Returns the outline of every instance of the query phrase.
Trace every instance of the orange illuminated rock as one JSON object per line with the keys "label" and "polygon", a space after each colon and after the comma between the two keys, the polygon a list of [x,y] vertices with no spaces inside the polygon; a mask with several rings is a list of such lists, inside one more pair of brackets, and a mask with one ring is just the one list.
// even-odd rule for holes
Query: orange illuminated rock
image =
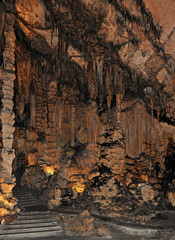
{"label": "orange illuminated rock", "polygon": [[[110,205],[117,212],[128,207],[128,212],[139,206],[145,201],[155,203],[158,190],[161,194],[161,186],[168,181],[168,176],[174,177],[166,162],[169,149],[170,139],[175,142],[175,130],[174,126],[175,114],[175,90],[174,63],[175,49],[174,44],[175,32],[174,1],[170,0],[147,0],[137,1],[133,0],[113,1],[87,0],[59,2],[42,0],[16,0],[15,6],[8,1],[3,1],[7,8],[6,19],[2,34],[0,48],[0,96],[2,104],[0,118],[0,145],[1,189],[3,194],[10,197],[15,180],[12,173],[24,167],[24,173],[21,179],[21,185],[25,184],[30,188],[36,187],[44,191],[43,196],[49,195],[50,205],[58,206],[61,202],[63,194],[76,197],[80,194],[86,193],[93,197],[94,201],[103,213],[111,215]],[[143,198],[135,202],[136,206],[130,205],[130,199],[139,199],[137,189]],[[173,191],[166,195],[174,207]],[[116,204],[121,201],[126,198],[126,205]],[[9,7],[16,7],[13,11]],[[79,228],[75,223],[75,229]]]}
{"label": "orange illuminated rock", "polygon": [[173,207],[175,207],[175,194],[172,190],[172,192],[169,191],[167,194],[168,198],[169,203],[170,202]]}

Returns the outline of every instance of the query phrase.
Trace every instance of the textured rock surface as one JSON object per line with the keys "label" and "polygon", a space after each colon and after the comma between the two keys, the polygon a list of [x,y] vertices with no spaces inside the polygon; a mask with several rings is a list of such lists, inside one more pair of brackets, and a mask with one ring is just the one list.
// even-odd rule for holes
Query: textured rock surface
{"label": "textured rock surface", "polygon": [[[99,211],[105,214],[123,214],[122,209],[132,213],[139,205],[142,211],[150,200],[152,209],[162,209],[159,203],[163,200],[172,202],[172,194],[166,192],[174,188],[172,183],[175,176],[174,167],[175,125],[175,72],[174,68],[175,58],[174,32],[175,24],[174,14],[175,2],[170,0],[165,1],[137,0],[86,1],[82,0],[48,1],[33,0],[29,2],[25,0],[17,0],[15,4],[16,10],[15,18],[11,11],[6,14],[5,30],[3,35],[0,27],[0,34],[6,41],[0,44],[3,55],[3,70],[0,74],[0,95],[2,99],[1,119],[2,133],[1,167],[6,170],[5,176],[13,184],[11,173],[13,160],[13,171],[22,175],[24,171],[23,182],[28,179],[41,190],[48,186],[52,190],[48,190],[52,203],[58,205],[62,203],[60,199],[75,197],[84,191],[92,197]],[[37,176],[37,172],[40,168],[44,170],[43,175]],[[50,176],[50,181],[43,180],[46,176]],[[16,90],[13,103],[13,88]],[[4,19],[5,14],[1,13],[0,18]],[[56,188],[60,191],[56,198]],[[127,200],[122,207],[123,198]],[[149,190],[149,197],[145,196]],[[10,2],[6,7],[11,7]],[[30,173],[27,169],[33,169]],[[33,181],[37,177],[37,183]]]}
{"label": "textured rock surface", "polygon": [[[1,174],[0,185],[2,194],[1,195],[1,205],[6,208],[12,210],[16,202],[12,195],[12,189],[14,186],[15,178],[12,174],[12,164],[15,157],[15,151],[13,147],[13,142],[14,140],[13,133],[15,129],[14,126],[15,120],[14,122],[15,115],[13,110],[14,104],[13,100],[14,96],[14,82],[16,77],[15,74],[15,41],[16,37],[15,35],[14,28],[15,16],[11,13],[6,13],[4,20],[4,26],[0,26],[3,28],[4,32],[3,31],[5,41],[3,55],[3,70],[1,70],[2,92],[1,106],[2,106],[0,115],[1,117],[2,144],[1,153]],[[5,7],[9,12],[13,11],[14,8],[13,4],[9,5],[5,2]],[[3,10],[1,14],[3,15]]]}
{"label": "textured rock surface", "polygon": [[94,223],[93,225],[94,219],[87,210],[85,210],[79,215],[73,219],[68,221],[69,222],[65,222],[65,226],[66,226],[68,233],[69,231],[74,232],[78,235],[78,234],[85,235],[91,235],[94,231]]}
{"label": "textured rock surface", "polygon": [[21,179],[21,185],[23,186],[25,183],[30,189],[34,190],[39,189],[41,192],[47,185],[48,180],[46,175],[42,169],[38,166],[38,167],[31,166],[27,168],[26,168],[24,173]]}

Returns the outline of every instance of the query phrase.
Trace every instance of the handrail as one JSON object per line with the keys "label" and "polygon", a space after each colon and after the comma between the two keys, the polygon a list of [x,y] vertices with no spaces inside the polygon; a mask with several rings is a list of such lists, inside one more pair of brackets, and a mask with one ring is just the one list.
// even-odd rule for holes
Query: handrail
{"label": "handrail", "polygon": [[[63,231],[65,231],[64,222],[63,218],[61,217],[59,213],[55,207],[52,203],[53,202],[50,202],[53,208],[57,213],[62,222],[63,226]],[[35,189],[41,193],[42,193],[42,191],[36,187],[27,180],[26,179],[24,180],[28,183]],[[23,179],[20,179],[23,181],[24,185],[26,185]],[[49,201],[49,198],[46,199]],[[41,200],[40,197],[39,200]],[[48,209],[49,211],[49,206]]]}

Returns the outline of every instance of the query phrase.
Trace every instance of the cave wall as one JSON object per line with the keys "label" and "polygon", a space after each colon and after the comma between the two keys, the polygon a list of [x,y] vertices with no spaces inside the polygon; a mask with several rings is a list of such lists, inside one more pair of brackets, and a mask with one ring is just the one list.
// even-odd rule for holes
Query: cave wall
{"label": "cave wall", "polygon": [[[170,0],[164,1],[160,0],[155,3],[149,0],[111,1],[84,1],[84,0],[52,2],[37,0],[28,1],[22,0],[16,0],[15,5],[15,14],[13,34],[16,39],[12,47],[12,53],[15,47],[15,56],[7,53],[15,68],[14,91],[14,106],[13,110],[15,114],[15,132],[11,129],[14,140],[11,149],[15,149],[15,157],[13,154],[13,173],[21,175],[25,170],[23,181],[27,181],[29,166],[40,166],[46,173],[50,172],[58,174],[57,182],[61,188],[74,188],[80,181],[83,186],[93,183],[101,174],[100,169],[110,170],[110,178],[114,178],[105,188],[114,189],[117,180],[127,186],[133,183],[151,183],[158,192],[167,180],[167,176],[171,170],[167,166],[169,146],[174,146],[175,138],[175,117],[174,98],[175,86],[174,57],[175,51],[173,40],[175,35],[174,30],[175,21],[173,11],[175,6]],[[4,55],[1,66],[4,70],[5,62],[5,50],[4,43],[1,43],[1,51]],[[0,35],[7,38],[6,44],[11,37],[6,35],[0,27]],[[2,136],[4,132],[3,127],[5,123],[1,114]],[[5,75],[2,70],[2,83],[5,84]],[[97,195],[101,192],[105,195],[104,190],[97,189]],[[111,197],[115,196],[117,190],[113,190]],[[2,139],[2,155],[5,144]],[[35,185],[34,178],[29,180]],[[171,9],[167,6],[171,2]],[[5,99],[4,92],[1,99]],[[174,180],[172,176],[170,183]]]}
{"label": "cave wall", "polygon": [[[30,61],[30,57],[27,53],[23,58],[21,50],[17,50],[17,73],[15,106],[16,112],[16,121],[15,140],[14,145],[16,149],[16,159],[14,163],[14,168],[19,168],[18,163],[24,164],[25,162],[29,165],[34,165],[38,164],[44,168],[51,165],[58,170],[62,169],[68,182],[74,174],[86,175],[86,178],[88,178],[92,169],[98,164],[102,164],[105,160],[108,167],[113,167],[116,175],[123,171],[123,167],[118,165],[124,165],[125,151],[125,146],[123,132],[121,127],[121,123],[116,121],[117,115],[115,108],[109,110],[109,116],[104,112],[98,110],[97,104],[92,98],[85,102],[80,95],[79,90],[71,78],[68,83],[63,81],[58,87],[58,82],[52,77],[52,63],[45,62],[44,74],[42,71],[42,63],[37,58]],[[109,156],[105,159],[100,159],[102,155]],[[30,109],[25,112],[26,104]],[[23,156],[23,160],[18,161],[20,156]],[[111,151],[106,144],[111,146]],[[24,76],[27,81],[23,80]],[[18,60],[18,53],[20,56]],[[117,162],[116,159],[121,160]]]}

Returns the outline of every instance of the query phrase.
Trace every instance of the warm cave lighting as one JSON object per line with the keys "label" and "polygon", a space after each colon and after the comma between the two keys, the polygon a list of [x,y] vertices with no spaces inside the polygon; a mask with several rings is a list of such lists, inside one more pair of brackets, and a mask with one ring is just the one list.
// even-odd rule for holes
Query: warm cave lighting
{"label": "warm cave lighting", "polygon": [[54,174],[54,167],[52,166],[47,166],[45,168],[44,166],[44,171],[48,177],[49,176],[50,176]]}
{"label": "warm cave lighting", "polygon": [[75,188],[76,192],[82,194],[84,192],[85,186],[84,184],[80,182],[76,182],[75,186],[74,184],[74,190]]}
{"label": "warm cave lighting", "polygon": [[142,175],[141,178],[141,183],[138,184],[139,188],[143,183],[148,183],[148,176],[146,175]]}

